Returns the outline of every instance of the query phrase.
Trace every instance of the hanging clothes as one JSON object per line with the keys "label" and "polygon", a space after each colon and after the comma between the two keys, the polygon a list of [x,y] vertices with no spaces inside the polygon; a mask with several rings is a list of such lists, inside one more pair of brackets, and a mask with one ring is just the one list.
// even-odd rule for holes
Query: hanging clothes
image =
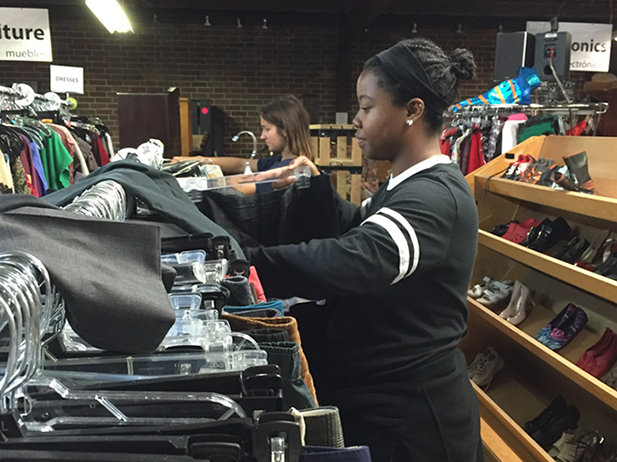
{"label": "hanging clothes", "polygon": [[463,173],[466,175],[472,172],[485,164],[483,155],[482,150],[482,130],[479,125],[474,125],[471,136],[469,146],[469,151],[467,167]]}
{"label": "hanging clothes", "polygon": [[43,134],[44,138],[44,147],[41,153],[41,158],[46,177],[50,188],[55,190],[59,190],[69,186],[70,176],[69,166],[73,163],[73,159],[56,133],[50,130],[48,134]]}
{"label": "hanging clothes", "polygon": [[5,155],[0,148],[0,194],[13,193],[14,191],[12,178],[9,166],[7,161],[9,157]]}

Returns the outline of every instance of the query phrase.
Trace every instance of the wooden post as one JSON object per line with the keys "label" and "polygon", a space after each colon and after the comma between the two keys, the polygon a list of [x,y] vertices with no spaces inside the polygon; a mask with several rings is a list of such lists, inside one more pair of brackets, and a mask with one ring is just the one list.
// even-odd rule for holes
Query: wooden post
{"label": "wooden post", "polygon": [[316,165],[320,165],[319,160],[319,137],[315,136],[312,136],[311,139],[312,148],[314,157],[314,160]]}
{"label": "wooden post", "polygon": [[362,164],[362,151],[358,143],[358,139],[354,137],[352,137],[352,146],[351,155],[352,165],[357,166],[361,166]]}
{"label": "wooden post", "polygon": [[362,175],[358,174],[351,174],[351,187],[350,200],[353,204],[360,205],[361,203],[361,179]]}
{"label": "wooden post", "polygon": [[345,136],[338,136],[337,139],[337,159],[342,160],[347,158],[347,137]]}
{"label": "wooden post", "polygon": [[330,164],[330,137],[319,137],[319,164],[325,166]]}
{"label": "wooden post", "polygon": [[347,180],[349,172],[342,170],[338,170],[340,171],[336,171],[337,183],[337,192],[343,199],[347,200],[347,185],[348,181]]}

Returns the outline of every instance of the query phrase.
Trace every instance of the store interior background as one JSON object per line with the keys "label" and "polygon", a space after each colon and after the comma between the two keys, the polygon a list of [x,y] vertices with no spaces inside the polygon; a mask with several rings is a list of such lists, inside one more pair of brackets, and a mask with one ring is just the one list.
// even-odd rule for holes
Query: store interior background
{"label": "store interior background", "polygon": [[[242,129],[260,133],[258,114],[260,107],[278,95],[292,93],[303,99],[311,114],[311,123],[333,123],[337,111],[348,111],[350,124],[356,110],[355,81],[366,59],[401,39],[422,36],[432,39],[448,53],[459,46],[473,51],[478,67],[477,78],[463,82],[459,89],[461,98],[476,96],[492,87],[496,37],[497,31],[523,31],[527,20],[547,20],[558,15],[560,21],[595,22],[608,23],[612,14],[610,0],[509,1],[377,0],[288,0],[284,1],[222,0],[209,1],[187,0],[126,0],[122,2],[132,22],[134,33],[111,35],[80,0],[14,1],[0,0],[0,6],[48,8],[50,17],[54,64],[84,67],[84,95],[75,95],[80,106],[72,112],[77,115],[97,115],[109,126],[114,142],[118,142],[117,92],[161,93],[172,87],[178,87],[183,98],[208,98],[224,112],[227,138],[225,155],[249,154],[253,146],[247,140],[231,144],[231,136]],[[0,83],[7,85],[17,82],[35,83],[38,94],[49,90],[49,63],[21,62],[1,62]],[[582,84],[594,74],[586,72],[571,72],[581,98]],[[611,72],[617,71],[616,54],[613,45]],[[204,25],[207,14],[211,25]],[[412,33],[415,22],[417,33]]]}

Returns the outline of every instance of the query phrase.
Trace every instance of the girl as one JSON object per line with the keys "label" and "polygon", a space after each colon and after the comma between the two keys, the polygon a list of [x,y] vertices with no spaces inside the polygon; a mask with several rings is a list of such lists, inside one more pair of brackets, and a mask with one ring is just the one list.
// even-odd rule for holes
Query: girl
{"label": "girl", "polygon": [[[353,121],[360,146],[366,158],[391,161],[392,177],[360,208],[339,199],[340,216],[344,234],[338,238],[314,240],[298,245],[246,249],[246,256],[257,269],[267,295],[283,298],[294,295],[312,299],[327,299],[329,314],[317,336],[325,355],[309,358],[320,403],[336,405],[340,410],[346,445],[369,445],[373,462],[470,462],[483,460],[478,401],[469,381],[464,356],[455,346],[466,333],[467,317],[466,297],[476,253],[478,222],[475,200],[458,166],[440,153],[439,138],[444,110],[455,101],[458,80],[472,78],[475,68],[472,54],[459,48],[449,56],[428,39],[405,40],[369,59],[357,81],[357,97],[360,108]],[[308,164],[315,175],[318,171],[309,160],[297,158],[287,169]],[[330,180],[326,175],[312,177],[311,182]],[[302,332],[306,350],[311,337]],[[283,187],[289,179],[275,185]]]}

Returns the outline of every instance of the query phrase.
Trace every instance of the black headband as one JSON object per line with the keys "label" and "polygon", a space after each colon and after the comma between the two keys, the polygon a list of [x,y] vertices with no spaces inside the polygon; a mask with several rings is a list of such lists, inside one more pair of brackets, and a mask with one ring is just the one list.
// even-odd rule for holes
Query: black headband
{"label": "black headband", "polygon": [[451,104],[447,102],[438,94],[434,90],[424,68],[408,47],[401,43],[392,47],[379,53],[375,57],[380,64],[384,72],[397,83],[407,90],[410,94],[422,99],[425,102],[426,106],[441,115],[446,108]]}

